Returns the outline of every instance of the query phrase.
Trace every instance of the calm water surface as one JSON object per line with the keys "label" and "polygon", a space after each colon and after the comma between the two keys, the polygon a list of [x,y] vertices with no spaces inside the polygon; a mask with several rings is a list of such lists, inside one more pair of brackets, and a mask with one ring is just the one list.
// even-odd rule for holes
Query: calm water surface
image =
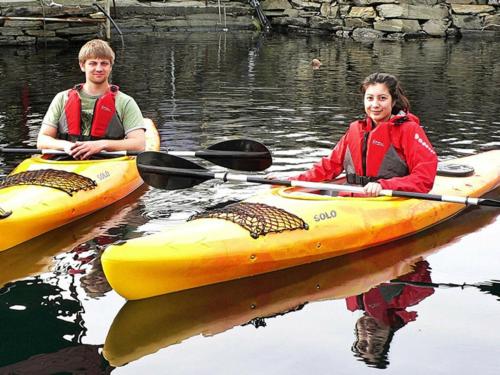
{"label": "calm water surface", "polygon": [[[500,304],[498,227],[498,209],[469,209],[457,217],[418,236],[348,256],[257,277],[129,303],[111,290],[100,268],[99,257],[106,245],[117,240],[141,236],[184,221],[189,215],[225,201],[243,199],[266,187],[208,182],[191,189],[169,192],[144,188],[105,210],[0,254],[0,373],[84,373],[255,374],[307,373],[364,374],[381,369],[388,374],[472,374],[497,374],[500,363],[498,353]],[[271,149],[275,161],[269,172],[285,176],[304,169],[329,152],[350,121],[363,113],[357,84],[372,71],[386,71],[400,76],[412,103],[441,159],[473,154],[485,147],[500,146],[499,94],[500,74],[500,40],[386,42],[370,45],[305,36],[261,36],[249,34],[184,34],[128,38],[124,50],[116,42],[117,60],[112,80],[137,99],[145,115],[158,123],[163,146],[173,150],[198,150],[227,138],[243,137],[259,139]],[[41,120],[54,94],[83,79],[76,62],[76,48],[38,50],[0,49],[0,145],[34,146]],[[0,176],[5,176],[23,158],[19,156],[0,155]],[[416,287],[409,282],[470,284],[474,286]],[[318,70],[311,70],[311,59],[320,58],[324,65]],[[386,283],[401,276],[405,283]],[[490,195],[498,199],[499,190]]]}

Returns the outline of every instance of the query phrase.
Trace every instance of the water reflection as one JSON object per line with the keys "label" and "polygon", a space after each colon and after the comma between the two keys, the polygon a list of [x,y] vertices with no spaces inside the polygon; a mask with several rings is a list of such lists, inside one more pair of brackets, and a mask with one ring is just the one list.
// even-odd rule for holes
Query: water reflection
{"label": "water reflection", "polygon": [[[92,264],[92,268],[83,270],[82,266],[95,259],[95,247],[85,262],[78,257],[82,246],[78,246],[63,259],[55,260],[55,270],[53,274],[47,274],[23,279],[14,283],[9,283],[0,289],[0,344],[0,374],[35,374],[73,373],[108,374],[112,368],[101,356],[102,345],[89,345],[81,343],[87,332],[83,316],[85,310],[82,303],[83,297],[78,291],[78,285],[85,290],[88,296],[97,297],[110,290],[98,262]],[[66,270],[61,273],[61,267]]]}
{"label": "water reflection", "polygon": [[[415,286],[401,283],[389,283],[379,285],[362,294],[348,297],[346,301],[348,310],[353,311],[360,310],[364,312],[356,323],[355,332],[356,340],[352,347],[354,354],[372,367],[383,369],[389,365],[388,354],[391,342],[396,331],[400,329],[410,322],[415,321],[418,315],[416,311],[408,311],[407,307],[414,306],[434,293],[434,289],[430,287]],[[414,266],[413,271],[398,278],[399,281],[413,281],[431,283],[429,262],[425,261],[419,261]]]}
{"label": "water reflection", "polygon": [[[68,274],[85,274],[92,269],[94,263],[100,264],[100,253],[104,245],[117,240],[130,231],[132,227],[142,224],[141,217],[132,218],[131,213],[139,204],[138,199],[145,193],[146,187],[142,187],[118,202],[96,213],[18,245],[8,250],[0,252],[0,287],[8,283],[35,275],[51,272],[61,276]],[[86,282],[87,274],[81,282]]]}

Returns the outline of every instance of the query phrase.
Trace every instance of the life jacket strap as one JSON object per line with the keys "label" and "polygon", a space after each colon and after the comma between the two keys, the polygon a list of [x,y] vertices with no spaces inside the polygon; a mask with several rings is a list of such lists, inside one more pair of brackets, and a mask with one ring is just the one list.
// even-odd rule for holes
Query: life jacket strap
{"label": "life jacket strap", "polygon": [[346,175],[347,183],[352,184],[364,186],[370,182],[378,182],[378,177],[360,176],[354,173],[349,173]]}

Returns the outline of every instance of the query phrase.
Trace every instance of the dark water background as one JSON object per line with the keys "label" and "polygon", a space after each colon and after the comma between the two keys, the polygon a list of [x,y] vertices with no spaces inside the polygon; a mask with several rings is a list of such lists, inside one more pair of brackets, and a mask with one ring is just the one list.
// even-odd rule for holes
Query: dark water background
{"label": "dark water background", "polygon": [[[497,375],[500,362],[498,355],[500,300],[499,282],[498,209],[470,209],[448,222],[412,238],[337,259],[262,276],[127,304],[109,288],[100,268],[99,255],[108,243],[154,232],[183,221],[193,213],[225,201],[242,199],[265,187],[208,182],[192,189],[170,192],[144,188],[103,211],[0,254],[0,373],[89,373],[250,374],[313,373],[357,374],[374,373],[376,367],[389,374],[468,374],[474,371]],[[441,159],[473,154],[485,146],[500,146],[500,41],[494,40],[383,42],[368,45],[319,37],[218,33],[186,33],[163,36],[129,36],[124,50],[116,42],[117,60],[112,79],[123,91],[135,97],[145,115],[158,123],[163,146],[173,150],[198,150],[226,138],[242,137],[259,139],[271,149],[274,157],[273,174],[286,175],[303,169],[329,151],[351,120],[363,113],[358,83],[373,71],[390,72],[400,77],[411,101]],[[58,49],[0,49],[0,145],[34,146],[41,120],[54,94],[83,79],[76,62],[77,48]],[[365,293],[365,299],[375,294],[393,302],[396,295],[406,295],[388,309],[379,309],[378,323],[359,310],[347,310],[345,297]],[[477,286],[424,288],[392,283],[368,292],[369,288],[411,272],[411,281],[442,283],[481,283]],[[0,176],[6,175],[23,157],[0,154]],[[360,339],[363,332],[375,338],[371,355]],[[316,57],[324,63],[319,70],[312,70],[309,62]]]}

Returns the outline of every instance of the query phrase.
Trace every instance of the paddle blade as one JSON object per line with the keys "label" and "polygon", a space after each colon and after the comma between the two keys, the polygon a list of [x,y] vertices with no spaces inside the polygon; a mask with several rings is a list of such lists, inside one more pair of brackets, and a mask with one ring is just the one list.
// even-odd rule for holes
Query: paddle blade
{"label": "paddle blade", "polygon": [[204,168],[188,160],[168,154],[159,152],[149,151],[138,155],[136,159],[137,168],[141,177],[145,183],[153,187],[168,190],[174,190],[188,188],[196,185],[212,178]]}
{"label": "paddle blade", "polygon": [[[202,155],[197,155],[210,162],[233,170],[254,171],[263,171],[272,165],[272,157],[270,152],[264,144],[250,139],[236,139],[232,140],[223,141],[208,147],[207,152]],[[221,153],[213,152],[210,151],[221,151]]]}

